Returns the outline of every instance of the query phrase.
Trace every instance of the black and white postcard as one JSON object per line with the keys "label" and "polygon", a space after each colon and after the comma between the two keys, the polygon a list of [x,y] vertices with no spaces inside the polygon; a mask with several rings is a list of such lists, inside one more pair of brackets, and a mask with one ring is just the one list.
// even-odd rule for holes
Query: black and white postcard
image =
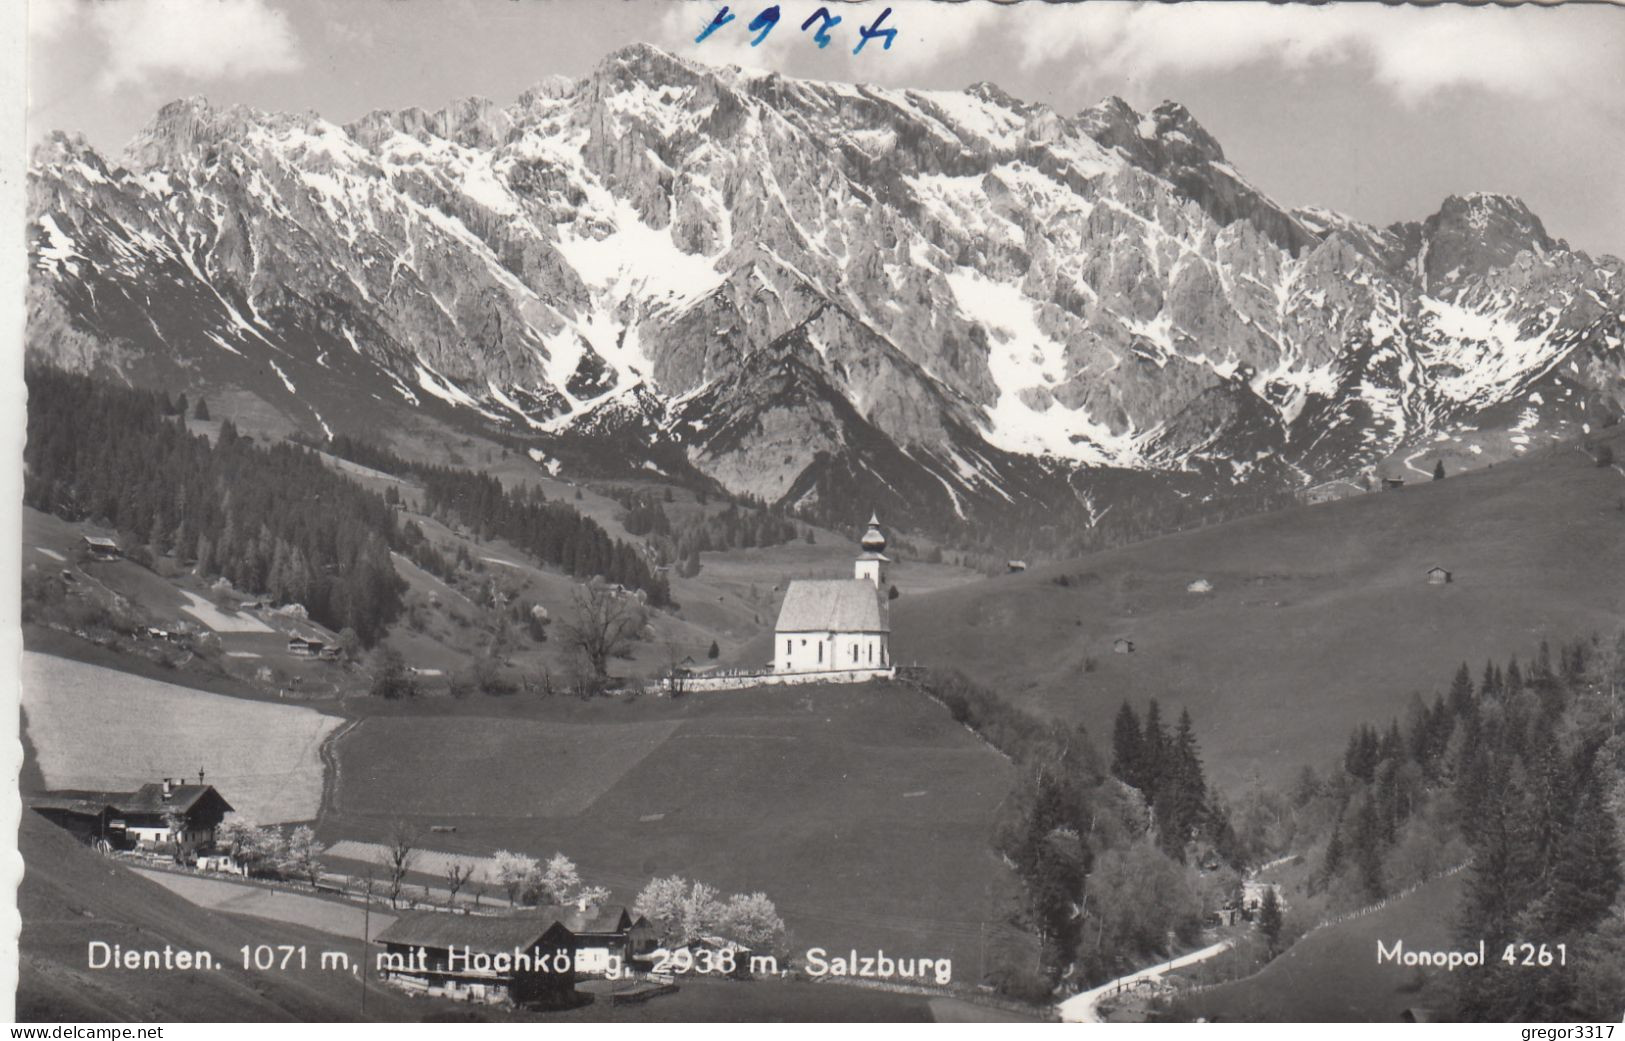
{"label": "black and white postcard", "polygon": [[48,1026],[367,1021],[534,1025],[800,1022],[1561,1024],[1560,1038],[1607,1041],[1625,1014],[1625,7],[878,0],[27,0],[15,17],[27,122],[8,145],[7,302],[7,676],[18,702],[15,1020]]}

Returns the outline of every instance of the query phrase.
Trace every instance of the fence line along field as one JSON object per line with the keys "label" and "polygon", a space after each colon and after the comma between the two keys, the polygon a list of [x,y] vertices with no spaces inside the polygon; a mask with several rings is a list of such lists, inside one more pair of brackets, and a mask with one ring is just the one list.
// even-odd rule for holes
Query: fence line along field
{"label": "fence line along field", "polygon": [[[469,866],[486,880],[496,880],[498,862],[495,857],[430,849],[414,849],[410,869],[418,875],[442,879],[453,865]],[[381,843],[343,839],[333,843],[326,851],[323,860],[337,871],[346,871],[353,865],[375,866],[384,863],[389,855],[390,845]]]}
{"label": "fence line along field", "polygon": [[246,700],[200,691],[49,655],[25,651],[22,666],[22,705],[26,729],[48,789],[130,790],[166,776],[195,776],[200,767],[240,814],[261,824],[314,819],[319,812],[323,780],[321,744],[342,719],[305,708]]}

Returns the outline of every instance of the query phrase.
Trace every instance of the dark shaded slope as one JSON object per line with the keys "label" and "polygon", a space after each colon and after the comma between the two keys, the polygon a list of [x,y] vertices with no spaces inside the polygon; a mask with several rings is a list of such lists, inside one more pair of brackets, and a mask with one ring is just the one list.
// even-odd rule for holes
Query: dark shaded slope
{"label": "dark shaded slope", "polygon": [[[312,966],[320,963],[320,950],[343,949],[354,959],[360,945],[305,929],[259,919],[245,919],[200,908],[86,848],[30,810],[25,810],[18,838],[26,870],[17,896],[22,924],[16,1015],[19,1021],[327,1021],[360,1019],[360,982],[358,976],[317,967],[248,973],[241,970],[243,944],[306,945]],[[213,971],[88,969],[88,948],[93,940],[118,945],[127,950],[208,950],[222,967]],[[368,1018],[415,1019],[432,1010],[372,985],[368,994]]]}

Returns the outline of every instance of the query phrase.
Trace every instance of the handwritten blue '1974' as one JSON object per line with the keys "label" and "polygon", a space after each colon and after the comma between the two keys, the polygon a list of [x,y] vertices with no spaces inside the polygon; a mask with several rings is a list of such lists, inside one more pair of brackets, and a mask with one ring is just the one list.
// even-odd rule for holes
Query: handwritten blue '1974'
{"label": "handwritten blue '1974'", "polygon": [[[881,27],[893,10],[887,6],[869,26],[859,28],[859,40],[852,54],[860,54],[871,39],[882,39],[882,50],[889,50],[898,31],[895,27]],[[829,30],[844,20],[841,16],[830,14],[828,7],[820,7],[800,25],[802,33],[817,24],[814,40],[821,49],[827,47],[831,41]],[[747,31],[757,34],[749,42],[752,47],[760,45],[779,22],[781,15],[779,6],[775,4],[760,11],[747,25]],[[736,19],[725,4],[717,13],[710,23],[695,39],[696,44],[703,42],[714,33]]]}

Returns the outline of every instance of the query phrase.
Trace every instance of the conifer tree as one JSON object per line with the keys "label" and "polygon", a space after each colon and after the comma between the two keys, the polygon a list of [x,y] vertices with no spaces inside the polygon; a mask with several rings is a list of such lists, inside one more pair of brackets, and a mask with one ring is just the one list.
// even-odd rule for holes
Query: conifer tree
{"label": "conifer tree", "polygon": [[1374,801],[1366,798],[1356,816],[1351,840],[1360,883],[1366,894],[1373,900],[1385,895],[1382,868],[1384,849]]}
{"label": "conifer tree", "polygon": [[1124,699],[1114,720],[1112,774],[1124,783],[1137,788],[1142,787],[1142,734],[1139,719],[1128,701]]}
{"label": "conifer tree", "polygon": [[1265,938],[1269,957],[1274,958],[1284,921],[1279,900],[1274,886],[1267,886],[1264,892],[1259,909],[1258,926],[1259,931]]}
{"label": "conifer tree", "polygon": [[1616,822],[1608,811],[1601,773],[1592,769],[1581,793],[1576,810],[1557,851],[1544,923],[1556,934],[1569,934],[1591,929],[1607,915],[1623,884],[1621,852]]}
{"label": "conifer tree", "polygon": [[1451,712],[1458,717],[1466,715],[1473,708],[1473,685],[1471,675],[1466,663],[1462,662],[1453,680],[1449,691],[1448,704]]}
{"label": "conifer tree", "polygon": [[1344,810],[1340,808],[1332,827],[1320,873],[1321,889],[1329,886],[1341,872],[1345,858],[1343,840]]}
{"label": "conifer tree", "polygon": [[1139,759],[1141,783],[1139,787],[1150,797],[1159,790],[1166,768],[1166,756],[1168,737],[1166,729],[1161,720],[1160,706],[1154,697],[1149,701],[1143,725]]}

